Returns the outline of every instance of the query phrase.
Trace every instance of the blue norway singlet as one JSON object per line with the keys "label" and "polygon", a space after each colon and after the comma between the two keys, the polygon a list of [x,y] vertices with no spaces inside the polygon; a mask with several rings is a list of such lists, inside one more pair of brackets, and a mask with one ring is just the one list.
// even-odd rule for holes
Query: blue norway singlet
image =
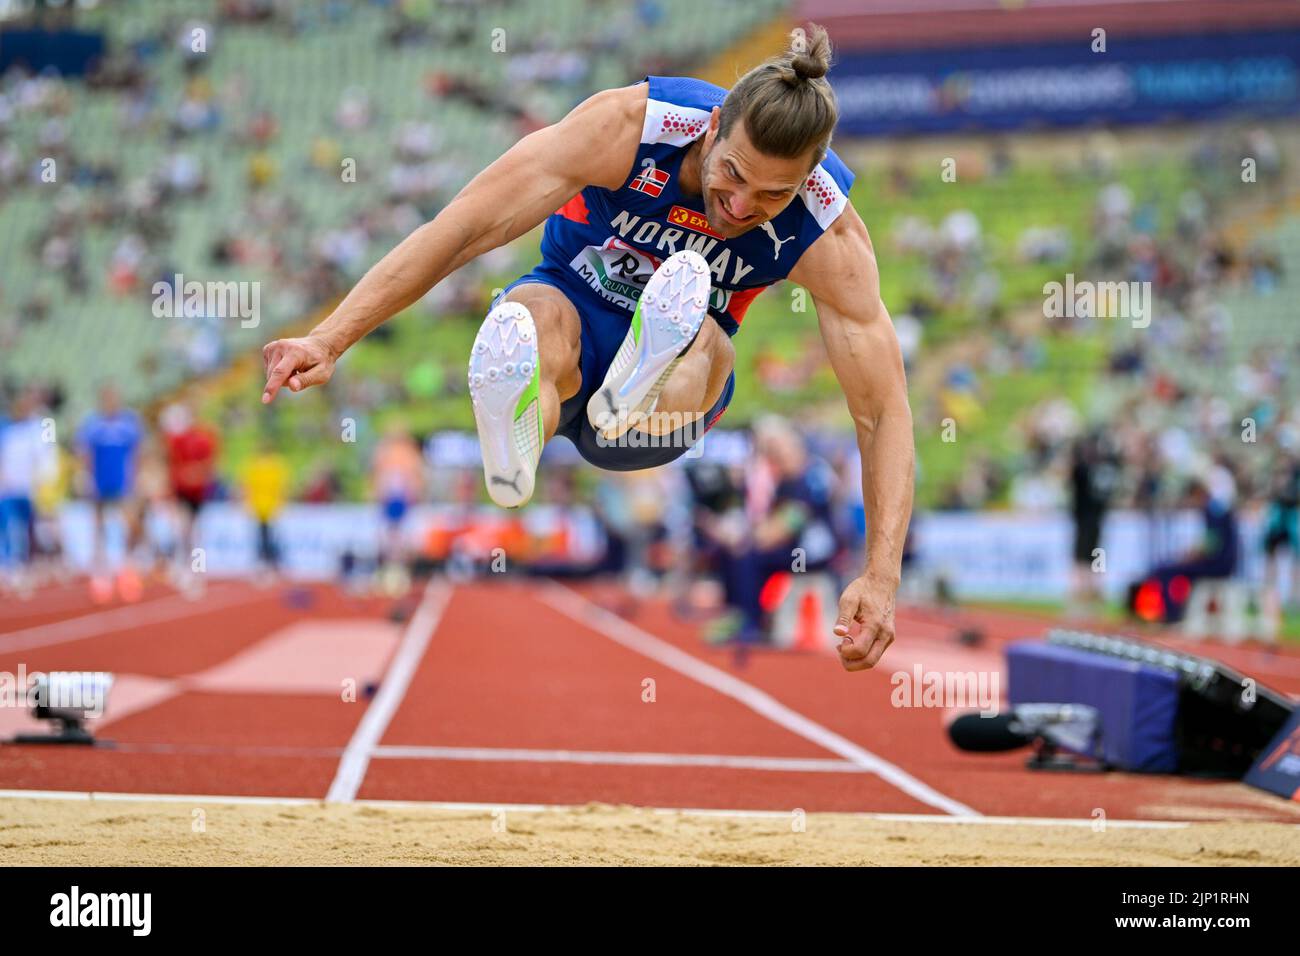
{"label": "blue norway singlet", "polygon": [[677,251],[691,249],[703,255],[713,273],[709,312],[729,335],[735,334],[751,301],[766,287],[784,279],[808,247],[819,238],[844,209],[854,176],[832,150],[808,176],[794,199],[777,217],[735,239],[723,239],[709,230],[702,195],[683,195],[680,190],[680,165],[693,142],[705,134],[712,109],[722,103],[727,90],[694,78],[650,76],[646,111],[636,160],[625,184],[616,191],[589,185],[546,220],[541,249],[545,274],[557,281],[580,309],[622,312],[629,320],[645,284],[661,262]]}

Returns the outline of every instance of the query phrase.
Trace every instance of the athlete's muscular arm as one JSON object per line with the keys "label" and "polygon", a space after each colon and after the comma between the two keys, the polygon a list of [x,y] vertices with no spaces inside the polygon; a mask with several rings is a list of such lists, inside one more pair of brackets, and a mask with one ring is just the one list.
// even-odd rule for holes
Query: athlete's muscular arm
{"label": "athlete's muscular arm", "polygon": [[[789,276],[812,294],[825,344],[835,373],[845,393],[855,426],[862,463],[863,489],[869,540],[864,572],[848,586],[841,597],[835,634],[843,639],[839,649],[843,666],[850,672],[874,667],[895,637],[894,611],[904,542],[912,508],[915,450],[902,356],[890,316],[881,300],[876,259],[865,225],[850,204],[825,234],[809,247]],[[862,626],[854,636],[852,621]]]}
{"label": "athlete's muscular arm", "polygon": [[551,213],[587,185],[621,188],[633,165],[642,129],[647,92],[644,85],[608,90],[591,97],[556,124],[528,135],[477,176],[432,220],[416,230],[370,269],[327,319],[305,337],[273,341],[263,349],[267,380],[262,402],[269,402],[284,383],[294,392],[328,381],[339,356],[375,327],[420,299],[438,282],[479,255],[515,239],[542,223]]}

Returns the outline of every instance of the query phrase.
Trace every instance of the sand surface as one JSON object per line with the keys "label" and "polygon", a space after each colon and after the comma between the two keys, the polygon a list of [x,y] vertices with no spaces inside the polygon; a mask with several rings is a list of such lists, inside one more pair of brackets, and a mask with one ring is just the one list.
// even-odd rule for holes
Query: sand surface
{"label": "sand surface", "polygon": [[0,859],[11,865],[325,865],[354,864],[453,865],[846,865],[850,866],[1023,864],[1055,865],[1300,865],[1300,827],[1270,823],[1195,823],[1179,829],[1134,829],[1112,824],[1099,831],[1092,826],[908,822],[842,814],[816,814],[763,817],[696,815],[603,805],[542,811],[454,810],[414,805],[254,805],[196,801],[46,800],[15,798],[0,801]]}

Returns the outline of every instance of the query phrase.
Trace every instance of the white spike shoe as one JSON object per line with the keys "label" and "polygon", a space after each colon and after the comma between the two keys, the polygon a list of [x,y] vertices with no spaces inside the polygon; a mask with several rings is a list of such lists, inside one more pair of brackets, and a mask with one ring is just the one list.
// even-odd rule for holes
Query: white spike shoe
{"label": "white spike shoe", "polygon": [[616,440],[640,418],[653,412],[665,383],[687,348],[696,336],[706,316],[711,287],[710,271],[703,257],[696,252],[687,250],[676,253],[662,264],[648,281],[639,301],[626,337],[608,370],[602,384],[589,401],[587,410],[589,421],[606,440]]}
{"label": "white spike shoe", "polygon": [[544,441],[539,388],[540,381],[539,354],[535,324],[527,307],[515,302],[503,302],[489,312],[475,339],[468,367],[469,387],[481,449],[487,489],[492,500],[501,507],[516,508],[526,503],[533,495],[536,471]]}

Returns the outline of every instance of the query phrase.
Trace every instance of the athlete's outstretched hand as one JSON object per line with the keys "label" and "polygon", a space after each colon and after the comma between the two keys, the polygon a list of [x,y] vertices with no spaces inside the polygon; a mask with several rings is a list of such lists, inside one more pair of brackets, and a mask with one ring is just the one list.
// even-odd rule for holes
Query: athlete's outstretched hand
{"label": "athlete's outstretched hand", "polygon": [[329,380],[334,370],[336,357],[320,337],[313,336],[274,340],[263,348],[264,365],[267,379],[262,399],[263,404],[269,403],[284,384],[294,392],[299,392],[309,387],[323,384]]}
{"label": "athlete's outstretched hand", "polygon": [[858,671],[874,667],[895,638],[895,608],[896,586],[864,574],[850,583],[841,596],[834,634],[841,639],[838,649],[842,664],[847,671]]}

